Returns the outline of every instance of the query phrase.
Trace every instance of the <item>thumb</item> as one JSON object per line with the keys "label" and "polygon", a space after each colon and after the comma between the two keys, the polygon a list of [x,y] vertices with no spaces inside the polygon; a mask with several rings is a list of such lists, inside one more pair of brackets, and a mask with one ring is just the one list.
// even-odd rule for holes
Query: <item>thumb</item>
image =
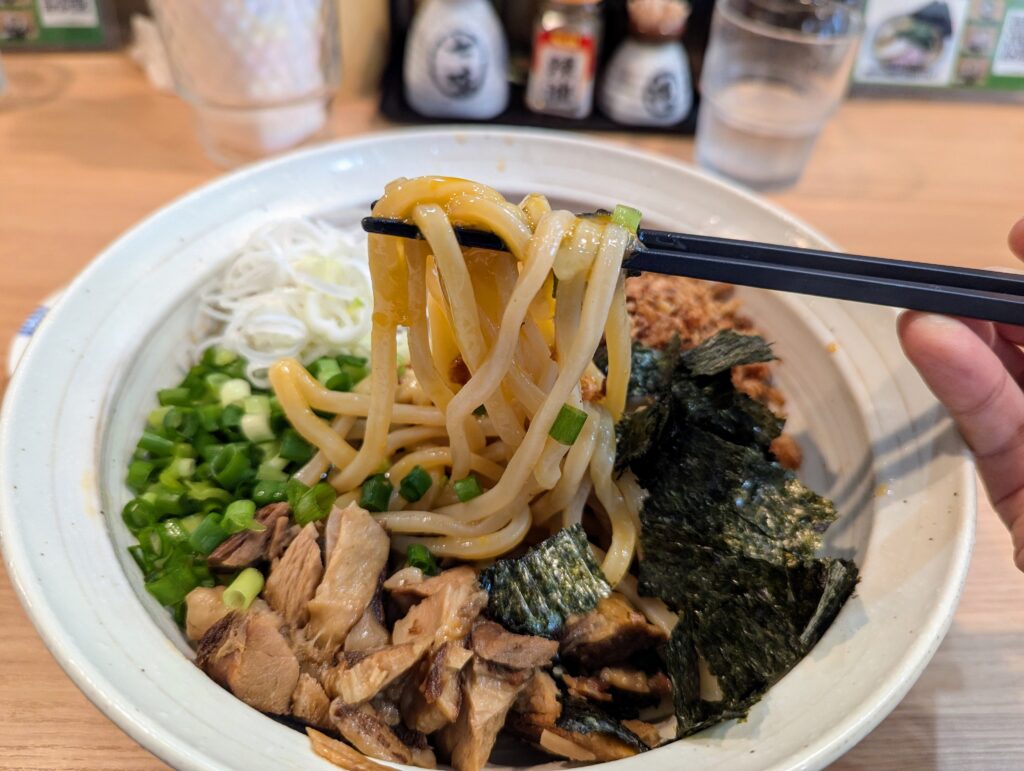
{"label": "thumb", "polygon": [[1010,370],[1024,371],[1024,354],[1019,349],[1003,346],[998,353],[968,324],[950,317],[907,312],[899,318],[899,333],[905,352],[939,400],[947,407],[969,446],[974,451],[980,473],[993,504],[1014,537],[1015,562],[1024,571],[1024,391],[1011,375]]}

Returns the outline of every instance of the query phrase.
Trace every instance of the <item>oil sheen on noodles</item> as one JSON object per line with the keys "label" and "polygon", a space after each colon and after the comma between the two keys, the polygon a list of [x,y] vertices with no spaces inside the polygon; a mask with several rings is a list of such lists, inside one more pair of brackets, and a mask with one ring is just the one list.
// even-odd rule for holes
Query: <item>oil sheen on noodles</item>
{"label": "oil sheen on noodles", "polygon": [[[629,376],[630,339],[620,267],[631,236],[622,227],[551,210],[545,198],[533,195],[516,206],[488,187],[465,180],[433,177],[393,181],[374,207],[374,216],[409,219],[420,227],[426,241],[410,241],[375,235],[369,241],[374,307],[371,336],[371,375],[353,394],[326,391],[296,360],[283,359],[270,368],[269,379],[293,427],[320,450],[298,477],[310,483],[325,473],[344,501],[355,499],[366,478],[388,467],[395,486],[415,465],[427,470],[435,484],[427,496],[413,504],[393,494],[389,510],[376,515],[392,534],[395,549],[420,542],[437,555],[472,560],[489,560],[515,549],[533,527],[549,531],[594,516],[611,535],[601,567],[612,585],[621,584],[635,553],[642,491],[633,479],[614,477],[615,425],[624,407]],[[452,222],[489,230],[502,237],[510,252],[462,249],[456,241]],[[587,421],[572,446],[559,443],[548,434],[565,404],[585,412]],[[484,491],[470,500],[460,502],[449,483],[474,474]],[[396,335],[407,328],[411,368],[396,378]],[[609,351],[606,380],[592,359],[603,338]],[[313,410],[333,413],[333,423],[321,419]]]}

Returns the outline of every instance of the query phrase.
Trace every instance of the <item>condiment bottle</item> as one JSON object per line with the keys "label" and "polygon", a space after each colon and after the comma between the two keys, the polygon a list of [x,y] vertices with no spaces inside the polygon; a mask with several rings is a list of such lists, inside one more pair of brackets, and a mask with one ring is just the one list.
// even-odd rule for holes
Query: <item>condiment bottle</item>
{"label": "condiment bottle", "polygon": [[630,35],[614,53],[603,80],[599,98],[602,111],[616,122],[629,125],[666,126],[681,122],[691,110],[693,101],[691,74],[685,49],[680,41],[689,12],[689,6],[680,0],[629,0]]}
{"label": "condiment bottle", "polygon": [[525,100],[528,108],[535,112],[551,114],[574,118],[586,118],[592,110],[595,73],[603,28],[600,0],[543,0],[535,24],[531,66]]}
{"label": "condiment bottle", "polygon": [[507,106],[509,89],[507,76],[508,56],[506,39],[496,12],[489,0],[426,0],[413,20],[406,45],[403,74],[406,99],[412,108],[424,116],[442,118],[490,119],[501,113]]}

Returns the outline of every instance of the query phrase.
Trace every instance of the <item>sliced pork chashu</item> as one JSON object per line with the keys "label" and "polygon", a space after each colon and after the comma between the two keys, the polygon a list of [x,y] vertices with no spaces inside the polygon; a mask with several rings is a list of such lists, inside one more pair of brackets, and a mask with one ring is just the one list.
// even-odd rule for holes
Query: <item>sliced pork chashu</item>
{"label": "sliced pork chashu", "polygon": [[261,711],[276,714],[289,714],[293,693],[299,680],[300,672],[299,664],[281,631],[283,620],[272,611],[251,609],[246,612],[231,612],[208,629],[199,642],[196,663],[213,679],[247,704]]}
{"label": "sliced pork chashu", "polygon": [[329,661],[342,645],[349,632],[358,621],[372,600],[377,589],[379,576],[387,561],[390,545],[389,537],[382,527],[362,508],[352,503],[339,514],[338,533],[331,552],[327,556],[324,574],[312,600],[307,605],[309,620],[303,631],[310,653],[321,661]]}
{"label": "sliced pork chashu", "polygon": [[612,593],[609,597],[602,599],[594,610],[586,614],[570,616],[561,635],[561,655],[567,661],[578,664],[586,669],[595,670],[607,665],[625,661],[638,651],[649,649],[665,641],[666,637],[662,630],[652,624],[619,593]]}
{"label": "sliced pork chashu", "polygon": [[256,512],[255,521],[262,525],[263,529],[259,531],[246,530],[232,535],[220,544],[207,558],[211,568],[222,570],[239,570],[260,561],[268,558],[267,549],[271,541],[271,537],[278,533],[278,527],[287,530],[290,510],[287,503],[271,503]]}
{"label": "sliced pork chashu", "polygon": [[330,720],[335,729],[348,742],[369,757],[392,762],[414,765],[425,768],[436,768],[436,758],[422,736],[416,737],[413,742],[404,741],[386,722],[382,716],[369,704],[364,704],[358,707],[352,707],[335,700],[330,707]]}
{"label": "sliced pork chashu", "polygon": [[[546,666],[557,652],[557,642],[510,633],[498,624],[483,622],[474,629],[473,638],[477,637],[477,628],[482,630],[479,647],[471,637],[471,646],[474,656],[465,673],[461,708],[456,722],[445,727],[437,734],[439,746],[447,753],[455,771],[478,771],[486,764],[500,730],[504,727],[507,715],[534,674],[537,667]],[[508,666],[497,661],[507,661],[525,664],[525,669]]]}
{"label": "sliced pork chashu", "polygon": [[282,556],[271,568],[263,593],[270,607],[279,613],[291,627],[297,628],[305,624],[308,617],[307,605],[314,595],[323,575],[323,568],[316,526],[308,523],[289,545]]}
{"label": "sliced pork chashu", "polygon": [[461,641],[448,641],[422,662],[403,690],[400,703],[402,718],[408,726],[425,734],[431,734],[457,719],[462,702],[462,691],[460,673],[472,657],[472,652],[464,647]]}

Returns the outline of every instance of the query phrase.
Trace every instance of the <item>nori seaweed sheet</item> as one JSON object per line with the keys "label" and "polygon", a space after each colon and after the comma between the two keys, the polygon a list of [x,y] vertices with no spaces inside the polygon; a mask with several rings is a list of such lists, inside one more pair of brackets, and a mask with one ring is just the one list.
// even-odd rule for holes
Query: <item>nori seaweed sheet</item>
{"label": "nori seaweed sheet", "polygon": [[499,560],[481,572],[480,583],[490,596],[486,614],[512,632],[555,638],[570,615],[588,612],[611,593],[611,588],[596,562],[582,525],[577,524],[560,531],[531,549],[522,558]]}
{"label": "nori seaweed sheet", "polygon": [[[772,458],[768,445],[781,431],[784,422],[763,406],[735,390],[729,373],[733,366],[767,360],[772,354],[763,339],[724,331],[692,350],[681,354],[677,346],[653,353],[638,346],[633,359],[640,362],[641,374],[632,381],[632,402],[641,404],[618,424],[619,451],[649,494],[641,511],[643,556],[639,571],[641,592],[659,597],[682,616],[667,645],[668,670],[673,682],[679,736],[689,735],[724,719],[740,717],[814,646],[854,589],[858,573],[852,561],[814,558],[824,532],[837,515],[832,503],[810,490]],[[700,699],[698,660],[703,657],[725,695],[721,701],[710,702]]]}

